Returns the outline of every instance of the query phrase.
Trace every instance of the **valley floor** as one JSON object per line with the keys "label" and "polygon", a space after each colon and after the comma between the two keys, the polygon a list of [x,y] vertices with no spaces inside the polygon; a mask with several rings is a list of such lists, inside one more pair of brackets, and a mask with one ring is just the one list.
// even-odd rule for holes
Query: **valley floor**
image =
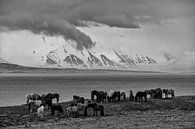
{"label": "valley floor", "polygon": [[[65,129],[63,128],[70,129],[132,129],[157,129],[155,128],[162,129],[191,129],[195,128],[195,96],[179,96],[174,99],[159,100],[155,100],[151,99],[146,102],[134,102],[126,101],[122,102],[114,103],[103,104],[105,108],[105,116],[103,117],[96,116],[94,117],[90,111],[88,117],[83,117],[81,111],[81,116],[77,118],[72,118],[68,119],[65,112],[65,115],[61,116],[54,116],[56,117],[51,116],[50,112],[46,111],[43,121],[38,121],[37,117],[35,112],[31,114],[27,111],[27,105],[20,106],[6,107],[0,107],[0,126],[3,128],[9,128],[13,129],[18,128],[44,129]],[[61,104],[65,110],[69,102],[61,103]]]}

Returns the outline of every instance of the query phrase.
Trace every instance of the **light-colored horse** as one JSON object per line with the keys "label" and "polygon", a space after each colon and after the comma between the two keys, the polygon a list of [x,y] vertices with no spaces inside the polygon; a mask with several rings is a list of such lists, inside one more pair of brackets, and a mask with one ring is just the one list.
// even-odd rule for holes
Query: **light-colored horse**
{"label": "light-colored horse", "polygon": [[43,105],[38,108],[37,109],[37,114],[39,119],[43,120],[44,112],[44,106]]}

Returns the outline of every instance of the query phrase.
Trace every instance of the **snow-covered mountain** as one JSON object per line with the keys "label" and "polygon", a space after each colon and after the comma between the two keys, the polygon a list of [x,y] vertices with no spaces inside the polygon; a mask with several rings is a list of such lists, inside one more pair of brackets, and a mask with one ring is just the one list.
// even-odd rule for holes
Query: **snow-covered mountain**
{"label": "snow-covered mountain", "polygon": [[[69,42],[63,43],[60,45],[55,46],[55,44],[51,45],[56,47],[50,48],[47,53],[47,51],[43,52],[38,52],[41,50],[29,49],[33,52],[27,52],[28,54],[30,53],[28,62],[35,60],[37,60],[31,64],[27,63],[30,65],[25,65],[21,63],[14,62],[10,60],[9,62],[13,64],[16,64],[33,67],[32,66],[36,67],[47,68],[67,68],[88,69],[103,69],[124,70],[130,70],[139,69],[139,65],[142,64],[150,65],[151,64],[157,63],[155,60],[150,57],[141,55],[128,55],[115,50],[109,50],[109,54],[108,56],[106,52],[99,53],[94,49],[87,49],[79,50],[75,48],[73,44],[70,43],[70,40]],[[0,63],[8,63],[4,59],[0,58]]]}
{"label": "snow-covered mountain", "polygon": [[51,51],[46,55],[45,63],[40,67],[53,67],[70,68],[89,69],[135,69],[140,66],[138,65],[141,64],[145,64],[149,65],[150,64],[157,63],[155,60],[150,57],[141,55],[127,55],[117,51],[110,51],[112,57],[110,57],[104,53],[99,53],[92,50],[85,50],[87,49],[80,51],[82,50],[73,49],[75,48],[68,46],[64,45],[59,48]]}
{"label": "snow-covered mountain", "polygon": [[[94,46],[90,48],[83,47],[82,49],[78,49],[77,45],[78,45],[76,41],[68,39],[66,39],[62,36],[58,35],[54,36],[46,35],[44,33],[40,34],[35,34],[27,30],[21,31],[11,31],[7,33],[3,33],[0,35],[3,42],[1,42],[0,63],[5,63],[9,62],[10,64],[14,64],[31,67],[50,68],[66,68],[89,69],[102,69],[125,70],[144,70],[145,66],[153,66],[150,64],[155,64],[158,62],[154,58],[147,55],[134,54],[130,54],[126,51],[122,51],[121,48],[112,48],[112,41],[110,42],[101,41],[97,40],[98,38],[93,37]],[[103,44],[110,44],[106,47],[101,45]]]}
{"label": "snow-covered mountain", "polygon": [[8,63],[8,62],[0,57],[0,63]]}

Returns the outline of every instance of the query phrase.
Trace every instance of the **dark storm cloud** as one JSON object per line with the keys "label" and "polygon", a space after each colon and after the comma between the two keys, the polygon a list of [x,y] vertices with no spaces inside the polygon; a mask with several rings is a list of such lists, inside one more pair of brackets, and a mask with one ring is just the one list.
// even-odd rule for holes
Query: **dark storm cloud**
{"label": "dark storm cloud", "polygon": [[194,4],[194,0],[0,0],[0,25],[6,26],[12,29],[26,29],[30,30],[35,33],[45,32],[46,34],[55,35],[59,34],[64,35],[65,38],[70,39],[77,41],[77,48],[82,50],[82,47],[90,48],[94,45],[90,38],[83,33],[76,29],[74,25],[85,25],[78,21],[93,21],[102,23],[111,26],[127,28],[139,28],[139,24],[146,22],[159,23],[159,21],[170,18],[188,16],[194,15]]}
{"label": "dark storm cloud", "polygon": [[95,21],[107,24],[111,26],[124,27],[133,28],[137,28],[139,22],[147,22],[160,20],[164,18],[169,18],[181,16],[194,15],[194,8],[195,2],[192,0],[0,0],[0,15],[8,15],[16,12],[33,16],[47,15],[54,16],[61,19],[65,19],[70,21],[81,20]]}
{"label": "dark storm cloud", "polygon": [[4,25],[13,30],[18,30],[22,29],[27,30],[31,30],[33,33],[38,34],[42,32],[47,35],[53,36],[56,35],[63,35],[65,39],[68,39],[76,41],[77,45],[77,49],[82,50],[84,46],[86,48],[91,48],[94,44],[90,38],[90,37],[81,32],[68,22],[64,20],[63,20],[48,16],[37,17],[23,16],[21,18],[20,13],[18,17],[17,14],[12,15],[14,16],[4,16],[0,17],[0,24]]}
{"label": "dark storm cloud", "polygon": [[[44,34],[53,36],[54,35],[60,35],[64,36],[64,38],[68,40],[68,39],[76,41],[77,45],[76,46],[77,49],[81,50],[85,47],[86,48],[90,48],[94,46],[95,45],[90,38],[90,37],[85,34],[77,29],[74,25],[70,24],[67,20],[57,17],[57,12],[51,13],[47,8],[45,12],[43,8],[43,10],[39,10],[38,1],[31,3],[31,1],[26,1],[20,0],[18,1],[8,1],[11,2],[5,1],[0,1],[1,3],[0,4],[2,8],[0,10],[0,25],[5,26],[12,30],[23,30],[23,29],[32,31],[33,33],[38,34],[43,32]],[[39,1],[42,3],[40,3],[42,6],[44,1]]]}

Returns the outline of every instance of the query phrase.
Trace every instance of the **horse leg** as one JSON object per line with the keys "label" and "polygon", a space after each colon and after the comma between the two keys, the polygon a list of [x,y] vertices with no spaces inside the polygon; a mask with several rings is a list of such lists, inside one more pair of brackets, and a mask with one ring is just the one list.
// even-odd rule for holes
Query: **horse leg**
{"label": "horse leg", "polygon": [[27,105],[29,103],[29,99],[27,97]]}
{"label": "horse leg", "polygon": [[31,110],[31,106],[32,105],[28,104],[28,109],[29,113]]}
{"label": "horse leg", "polygon": [[103,116],[104,116],[104,109],[103,105],[100,109],[100,115]]}
{"label": "horse leg", "polygon": [[96,109],[94,107],[93,110],[94,108],[93,112],[93,116],[95,116],[96,112]]}
{"label": "horse leg", "polygon": [[87,114],[87,107],[85,107],[84,111],[84,115],[86,118]]}

